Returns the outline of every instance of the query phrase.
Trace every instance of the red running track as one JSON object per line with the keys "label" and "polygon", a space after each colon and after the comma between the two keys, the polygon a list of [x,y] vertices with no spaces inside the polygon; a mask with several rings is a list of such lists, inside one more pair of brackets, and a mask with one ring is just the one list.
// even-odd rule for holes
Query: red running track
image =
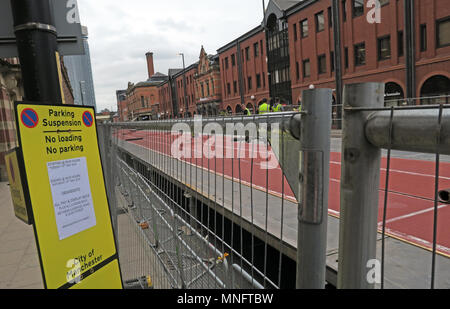
{"label": "red running track", "polygon": [[[171,156],[171,146],[176,141],[182,141],[186,144],[190,144],[191,158],[181,158],[182,160],[237,181],[241,180],[243,185],[251,185],[255,188],[294,201],[294,196],[276,160],[268,160],[258,155],[251,160],[250,152],[255,153],[258,148],[247,143],[231,142],[229,138],[224,140],[220,137],[203,136],[189,142],[178,135],[153,131],[134,131],[124,130],[119,133],[119,138],[130,142]],[[429,250],[432,250],[434,204],[435,170],[435,162],[391,158],[390,181],[386,218],[386,232],[391,236]],[[340,201],[341,153],[331,153],[330,160],[329,211],[331,216],[339,217]],[[443,205],[439,204],[437,237],[438,253],[450,257],[450,205]],[[384,204],[386,168],[386,158],[382,159],[379,199],[379,226],[381,231]],[[450,188],[450,163],[440,163],[439,189]],[[201,151],[201,145],[208,145],[208,138],[211,143],[209,149],[220,155],[215,159],[212,155],[209,160]],[[227,158],[224,154],[228,152],[235,155],[235,159]],[[181,146],[177,149],[189,151],[188,147]],[[269,147],[270,158],[276,158]],[[195,143],[200,146],[195,150]],[[237,159],[239,152],[242,159]]]}

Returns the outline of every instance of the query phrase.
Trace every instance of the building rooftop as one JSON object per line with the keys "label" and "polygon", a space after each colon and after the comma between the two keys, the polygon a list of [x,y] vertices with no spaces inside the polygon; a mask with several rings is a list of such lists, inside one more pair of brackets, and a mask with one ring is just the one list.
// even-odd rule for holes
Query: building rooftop
{"label": "building rooftop", "polygon": [[283,11],[284,11],[299,3],[305,1],[303,0],[271,0]]}
{"label": "building rooftop", "polygon": [[135,84],[131,84],[128,90],[140,87],[144,87],[157,86],[164,82],[168,80],[169,77],[163,73],[157,72],[150,78],[145,81],[142,81]]}
{"label": "building rooftop", "polygon": [[171,77],[175,75],[184,69],[169,69],[168,73],[169,75],[169,77]]}

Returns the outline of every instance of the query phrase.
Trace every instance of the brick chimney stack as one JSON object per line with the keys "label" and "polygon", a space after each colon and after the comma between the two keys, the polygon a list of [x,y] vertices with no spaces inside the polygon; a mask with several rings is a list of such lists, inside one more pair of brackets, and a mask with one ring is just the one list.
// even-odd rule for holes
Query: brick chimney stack
{"label": "brick chimney stack", "polygon": [[148,52],[147,54],[146,52],[147,63],[148,69],[148,73],[150,79],[155,73],[154,70],[153,56],[153,54],[152,52]]}

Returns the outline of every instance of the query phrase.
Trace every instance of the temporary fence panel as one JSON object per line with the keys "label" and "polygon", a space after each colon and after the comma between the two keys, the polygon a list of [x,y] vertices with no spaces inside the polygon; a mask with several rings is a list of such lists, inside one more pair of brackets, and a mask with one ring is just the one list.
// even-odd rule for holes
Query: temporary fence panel
{"label": "temporary fence panel", "polygon": [[[152,268],[164,269],[166,280],[161,286],[176,288],[283,288],[283,274],[298,274],[292,280],[301,288],[325,288],[325,276],[328,181],[331,121],[331,89],[305,90],[302,112],[271,113],[258,116],[185,119],[106,125],[102,128],[104,159],[107,165],[108,188],[116,216],[113,220],[118,234],[119,244],[119,254],[136,255],[135,264],[140,265],[124,277],[131,282],[156,274],[148,274]],[[126,226],[135,221],[133,230]],[[144,267],[145,263],[159,266]],[[127,234],[120,231],[129,228]]]}

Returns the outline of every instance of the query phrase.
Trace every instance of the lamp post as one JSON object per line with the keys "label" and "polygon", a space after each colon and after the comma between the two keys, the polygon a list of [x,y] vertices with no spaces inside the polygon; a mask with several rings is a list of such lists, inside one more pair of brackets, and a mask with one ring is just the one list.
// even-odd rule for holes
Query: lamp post
{"label": "lamp post", "polygon": [[185,117],[187,116],[189,108],[188,106],[187,97],[186,80],[185,63],[184,53],[180,53],[177,55],[182,56],[183,68],[183,80],[184,96],[184,100],[186,109],[185,113]]}

